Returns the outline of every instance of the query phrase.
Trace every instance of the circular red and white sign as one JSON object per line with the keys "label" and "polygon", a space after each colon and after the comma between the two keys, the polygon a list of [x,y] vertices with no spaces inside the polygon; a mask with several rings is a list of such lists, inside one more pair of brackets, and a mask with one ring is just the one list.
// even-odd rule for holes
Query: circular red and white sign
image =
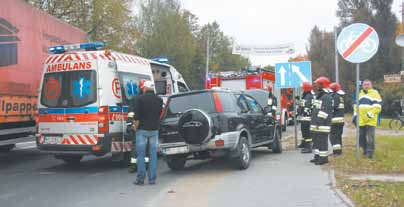
{"label": "circular red and white sign", "polygon": [[120,84],[119,79],[115,78],[112,82],[112,89],[113,93],[116,98],[121,98],[121,88]]}
{"label": "circular red and white sign", "polygon": [[58,80],[54,79],[55,78],[50,78],[47,82],[46,81],[44,93],[45,91],[45,97],[49,100],[54,100],[58,98],[60,94],[61,88]]}

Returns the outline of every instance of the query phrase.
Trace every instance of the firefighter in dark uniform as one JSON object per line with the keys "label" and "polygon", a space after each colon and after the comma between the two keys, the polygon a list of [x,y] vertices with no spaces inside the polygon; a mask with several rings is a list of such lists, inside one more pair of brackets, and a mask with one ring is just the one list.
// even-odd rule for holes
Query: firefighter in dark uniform
{"label": "firefighter in dark uniform", "polygon": [[342,154],[342,138],[344,123],[344,98],[345,92],[341,90],[341,85],[337,83],[333,83],[329,86],[332,91],[333,103],[333,115],[331,128],[330,139],[333,149],[333,153],[334,155],[338,155]]}
{"label": "firefighter in dark uniform", "polygon": [[297,120],[301,123],[301,131],[303,139],[304,139],[302,143],[303,146],[302,153],[312,153],[312,141],[313,143],[312,135],[310,131],[311,114],[312,110],[312,103],[314,98],[314,94],[312,90],[312,84],[309,82],[303,82],[302,85],[303,93],[300,102],[298,110],[298,116]]}
{"label": "firefighter in dark uniform", "polygon": [[269,85],[267,87],[268,92],[269,92],[267,104],[268,106],[271,110],[270,116],[276,116],[277,106],[277,99],[273,93],[272,91],[272,87],[273,86]]}
{"label": "firefighter in dark uniform", "polygon": [[314,138],[315,154],[314,159],[310,160],[317,165],[322,165],[328,163],[328,137],[330,133],[331,129],[331,123],[333,108],[333,102],[331,94],[331,90],[329,88],[330,80],[326,77],[319,77],[315,82],[318,92],[316,98],[313,102],[312,116],[310,128]]}

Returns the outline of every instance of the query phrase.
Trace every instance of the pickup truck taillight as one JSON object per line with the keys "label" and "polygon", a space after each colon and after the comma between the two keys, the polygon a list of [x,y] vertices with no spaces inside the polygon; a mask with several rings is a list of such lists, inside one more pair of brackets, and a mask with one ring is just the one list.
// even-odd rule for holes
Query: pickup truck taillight
{"label": "pickup truck taillight", "polygon": [[109,129],[109,110],[108,106],[100,106],[98,110],[98,133],[108,133]]}
{"label": "pickup truck taillight", "polygon": [[219,112],[217,113],[223,112],[223,109],[221,101],[218,93],[217,92],[213,92],[214,104],[215,104],[216,112]]}

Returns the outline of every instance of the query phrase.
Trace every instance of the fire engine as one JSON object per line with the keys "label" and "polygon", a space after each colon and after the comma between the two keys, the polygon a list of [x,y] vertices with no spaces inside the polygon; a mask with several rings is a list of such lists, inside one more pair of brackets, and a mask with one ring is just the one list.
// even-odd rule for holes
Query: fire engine
{"label": "fire engine", "polygon": [[[209,74],[209,77],[205,84],[205,89],[210,89],[214,87],[218,87],[231,89],[238,90],[261,89],[266,89],[267,86],[270,85],[274,86],[275,80],[275,74],[273,71],[262,69],[258,69],[254,71],[240,72],[229,72],[214,74]],[[293,93],[291,89],[280,89],[274,87],[274,93],[278,100],[278,104],[280,110],[278,111],[277,118],[280,122],[282,126],[283,131],[285,131],[287,125],[293,123],[294,112],[293,107]]]}

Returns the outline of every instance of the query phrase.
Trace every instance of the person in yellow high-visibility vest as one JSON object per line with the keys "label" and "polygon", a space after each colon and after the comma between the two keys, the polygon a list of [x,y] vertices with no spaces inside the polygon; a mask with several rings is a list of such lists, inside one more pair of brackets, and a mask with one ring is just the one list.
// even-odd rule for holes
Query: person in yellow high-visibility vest
{"label": "person in yellow high-visibility vest", "polygon": [[[363,154],[368,158],[372,159],[374,155],[375,145],[375,128],[377,124],[377,119],[378,115],[381,111],[382,107],[382,99],[380,95],[372,86],[372,82],[369,80],[364,80],[362,84],[362,89],[359,95],[359,129],[360,127],[359,143],[363,150]],[[356,104],[354,107],[354,119],[358,118],[356,108]]]}

